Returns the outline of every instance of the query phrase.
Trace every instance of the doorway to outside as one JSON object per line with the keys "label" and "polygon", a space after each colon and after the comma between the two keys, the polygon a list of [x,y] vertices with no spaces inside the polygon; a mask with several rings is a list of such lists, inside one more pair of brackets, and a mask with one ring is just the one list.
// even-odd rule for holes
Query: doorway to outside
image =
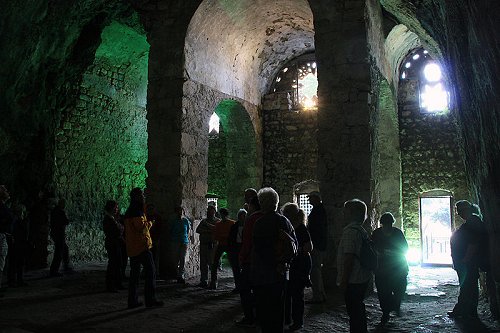
{"label": "doorway to outside", "polygon": [[447,266],[452,264],[451,256],[450,243],[452,220],[453,213],[452,202],[452,197],[451,193],[443,191],[433,191],[425,193],[419,198],[420,216],[421,245],[422,253],[422,265],[445,265]]}

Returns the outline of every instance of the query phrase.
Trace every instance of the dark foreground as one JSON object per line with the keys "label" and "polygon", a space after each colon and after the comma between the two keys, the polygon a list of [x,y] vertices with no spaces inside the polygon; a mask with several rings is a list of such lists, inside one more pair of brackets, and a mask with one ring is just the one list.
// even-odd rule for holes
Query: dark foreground
{"label": "dark foreground", "polygon": [[[239,296],[231,293],[233,286],[229,273],[225,270],[220,281],[220,288],[215,291],[195,287],[197,280],[187,281],[194,286],[182,286],[171,283],[158,283],[158,298],[166,302],[164,307],[151,309],[139,308],[131,310],[126,309],[126,290],[114,294],[104,292],[104,281],[105,265],[101,263],[79,266],[74,274],[56,278],[46,278],[48,273],[43,271],[31,272],[27,280],[29,287],[9,288],[0,299],[0,332],[259,332],[254,328],[239,328],[234,325],[234,321],[241,318]],[[393,317],[385,327],[377,327],[381,314],[375,294],[366,299],[369,332],[414,332],[418,333],[437,332],[500,332],[500,326],[490,318],[487,305],[482,299],[479,311],[479,321],[470,323],[454,321],[446,316],[446,312],[452,308],[456,300],[458,288],[456,278],[450,269],[425,269],[412,267],[407,297],[402,306],[402,317]],[[323,304],[306,305],[305,327],[299,332],[348,332],[348,319],[341,298],[334,292],[330,292],[328,302]],[[310,289],[306,294],[310,297]]]}

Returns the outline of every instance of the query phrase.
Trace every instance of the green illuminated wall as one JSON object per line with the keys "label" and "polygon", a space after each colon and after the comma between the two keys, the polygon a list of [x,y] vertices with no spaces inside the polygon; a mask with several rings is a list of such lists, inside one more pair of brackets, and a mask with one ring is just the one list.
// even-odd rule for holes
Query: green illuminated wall
{"label": "green illuminated wall", "polygon": [[[77,244],[81,239],[86,243],[74,248],[87,247],[86,240],[100,237],[92,237],[92,229],[99,229],[103,205],[108,198],[118,200],[122,209],[126,208],[129,190],[133,187],[144,187],[146,178],[147,142],[146,102],[148,45],[144,36],[125,26],[117,23],[112,23],[102,31],[102,43],[96,52],[94,61],[84,74],[79,90],[79,97],[75,106],[64,113],[56,137],[56,179],[58,195],[67,198],[68,213],[75,221],[73,229],[79,231],[70,235]],[[91,253],[79,253],[82,258],[92,257]],[[89,237],[80,237],[87,233]]]}

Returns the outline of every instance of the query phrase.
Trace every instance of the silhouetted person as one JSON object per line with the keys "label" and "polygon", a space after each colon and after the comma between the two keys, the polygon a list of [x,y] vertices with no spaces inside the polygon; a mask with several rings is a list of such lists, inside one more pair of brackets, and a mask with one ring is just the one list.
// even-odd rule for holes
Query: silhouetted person
{"label": "silhouetted person", "polygon": [[494,275],[491,268],[491,255],[489,235],[485,225],[481,211],[477,204],[472,204],[473,215],[474,214],[478,216],[482,222],[482,227],[481,238],[479,252],[480,258],[479,265],[480,271],[484,272],[485,287],[487,294],[490,311],[492,318],[499,320],[500,316],[498,305],[497,292],[497,288],[496,283],[494,279]]}
{"label": "silhouetted person", "polygon": [[482,222],[478,215],[473,214],[473,208],[471,203],[466,200],[461,200],[456,202],[455,207],[458,215],[465,221],[452,235],[450,240],[451,250],[451,257],[453,261],[453,267],[457,273],[460,286],[460,292],[458,296],[458,301],[453,310],[448,312],[448,316],[455,318],[473,319],[477,318],[477,308],[479,296],[478,282],[479,276],[479,253],[482,229]]}
{"label": "silhouetted person", "polygon": [[327,218],[326,211],[322,202],[320,192],[314,191],[309,194],[309,202],[313,207],[308,217],[308,223],[307,228],[311,237],[313,245],[313,249],[311,253],[312,265],[311,275],[313,296],[311,303],[320,303],[326,301],[326,295],[323,282],[322,269],[324,261],[326,257],[327,241]]}
{"label": "silhouetted person", "polygon": [[337,252],[337,284],[344,297],[349,318],[350,332],[361,333],[367,332],[367,321],[364,300],[370,278],[372,273],[362,267],[359,260],[363,239],[368,237],[368,233],[361,227],[366,218],[367,207],[365,203],[358,199],[353,199],[345,202],[343,212],[344,214],[345,224]]}
{"label": "silhouetted person", "polygon": [[[227,209],[223,208],[219,210],[221,220],[216,223],[213,230],[215,246],[213,262],[211,268],[211,276],[210,289],[217,289],[217,273],[220,260],[224,252],[228,253],[228,241],[229,235],[231,228],[235,223],[235,221],[228,218],[228,213]],[[233,271],[233,277],[235,274]]]}
{"label": "silhouetted person", "polygon": [[26,215],[26,208],[23,204],[18,204],[13,207],[14,216],[13,231],[13,260],[14,281],[16,286],[25,286],[24,277],[24,268],[30,247],[30,225],[29,220]]}
{"label": "silhouetted person", "polygon": [[10,199],[10,195],[7,189],[4,185],[0,185],[0,288],[1,286],[2,278],[8,252],[8,247],[7,238],[11,236],[10,232],[12,228],[13,218],[10,209],[6,206],[6,202]]}
{"label": "silhouetted person", "polygon": [[461,200],[455,204],[457,214],[465,221],[452,235],[450,241],[453,266],[457,273],[460,286],[458,301],[452,311],[448,311],[448,315],[453,318],[472,319],[478,319],[477,311],[479,292],[478,287],[480,251],[482,235],[484,231],[482,222],[478,216],[474,214],[472,205],[469,201]]}
{"label": "silhouetted person", "polygon": [[248,204],[248,210],[247,215],[243,229],[242,240],[242,244],[239,256],[239,261],[241,269],[240,278],[240,293],[241,303],[244,315],[242,319],[236,322],[237,326],[250,327],[255,325],[255,316],[254,312],[255,308],[255,296],[251,279],[251,264],[253,241],[253,232],[256,221],[263,216],[258,197],[254,196],[250,200]]}
{"label": "silhouetted person", "polygon": [[304,323],[304,291],[305,287],[311,286],[310,275],[312,263],[310,253],[313,247],[310,235],[305,224],[306,220],[305,212],[294,203],[286,203],[282,209],[283,215],[289,219],[294,229],[298,244],[298,255],[292,261],[290,267],[290,277],[287,285],[285,309],[285,324],[294,323],[287,328],[289,332],[298,330],[302,328]]}
{"label": "silhouetted person", "polygon": [[52,262],[50,268],[50,276],[59,276],[63,275],[59,271],[62,260],[65,271],[70,271],[71,269],[69,265],[69,249],[66,242],[66,236],[65,231],[69,221],[65,211],[65,199],[60,199],[54,208],[51,213],[50,226],[51,224],[50,235],[54,244],[54,253]]}
{"label": "silhouetted person", "polygon": [[130,194],[130,204],[125,215],[125,230],[127,253],[130,258],[130,271],[128,301],[128,308],[135,308],[143,305],[138,299],[138,290],[141,264],[143,266],[145,274],[144,289],[145,307],[151,307],[162,306],[163,302],[157,300],[155,295],[156,279],[153,258],[151,251],[152,243],[149,231],[152,225],[147,219],[145,212],[145,201],[143,191],[139,188],[134,188]]}
{"label": "silhouetted person", "polygon": [[216,223],[221,220],[215,217],[216,210],[214,206],[210,205],[207,208],[207,217],[202,220],[196,229],[196,231],[199,235],[200,243],[200,272],[201,270],[200,282],[198,286],[204,288],[208,287],[208,272],[212,265],[213,261],[213,252],[214,248],[213,231]]}
{"label": "silhouetted person", "polygon": [[184,208],[180,205],[176,205],[174,208],[174,213],[170,219],[170,252],[172,259],[172,266],[176,273],[177,283],[185,284],[185,261],[188,249],[191,228],[191,223],[189,219],[184,216]]}
{"label": "silhouetted person", "polygon": [[380,221],[381,227],[373,231],[372,238],[378,257],[378,267],[375,273],[375,281],[379,300],[383,315],[381,319],[381,324],[385,324],[389,320],[391,311],[395,311],[397,315],[400,315],[400,307],[402,298],[406,290],[408,270],[408,265],[405,256],[408,250],[408,244],[401,230],[392,226],[396,220],[391,213],[387,212],[381,216]]}
{"label": "silhouetted person", "polygon": [[293,227],[287,218],[277,212],[279,197],[277,193],[274,189],[268,187],[259,190],[258,196],[263,216],[257,220],[253,229],[253,242],[251,264],[251,279],[255,294],[258,323],[263,333],[270,332],[283,332],[284,324],[284,314],[285,288],[288,277],[288,268],[277,260],[276,245],[279,242],[281,231],[285,232],[289,237],[293,238],[294,243],[297,243]]}
{"label": "silhouetted person", "polygon": [[49,224],[49,217],[50,213],[47,195],[43,190],[40,190],[38,194],[38,198],[32,207],[29,212],[29,217],[31,225],[31,236],[33,240],[33,249],[29,259],[29,267],[33,269],[47,268],[48,252]]}
{"label": "silhouetted person", "polygon": [[239,209],[237,216],[237,220],[236,223],[232,225],[229,233],[228,242],[228,259],[232,269],[235,285],[234,293],[239,292],[240,288],[240,275],[239,254],[242,246],[243,230],[245,219],[246,219],[247,211],[243,209]]}
{"label": "silhouetted person", "polygon": [[256,190],[253,188],[246,188],[244,192],[244,209],[248,211],[249,208],[248,207],[249,204],[252,199],[253,198],[257,197],[257,190]]}
{"label": "silhouetted person", "polygon": [[123,233],[124,227],[116,220],[118,205],[116,201],[112,200],[108,200],[105,205],[104,210],[103,229],[105,236],[105,247],[108,258],[108,262],[106,274],[106,289],[110,292],[116,292],[120,289],[123,289],[122,282],[122,253]]}

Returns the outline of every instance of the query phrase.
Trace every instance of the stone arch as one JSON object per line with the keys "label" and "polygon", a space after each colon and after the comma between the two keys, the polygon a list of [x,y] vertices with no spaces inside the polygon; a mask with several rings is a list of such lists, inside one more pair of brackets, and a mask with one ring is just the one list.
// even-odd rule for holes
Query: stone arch
{"label": "stone arch", "polygon": [[[246,110],[241,103],[230,99],[224,99],[218,103],[214,111],[219,116],[221,129],[218,138],[210,138],[208,157],[208,191],[213,193],[211,187],[220,189],[221,193],[214,193],[224,200],[231,216],[235,217],[238,210],[242,205],[243,200],[242,197],[243,190],[250,187],[259,187],[260,181],[257,159],[257,141],[254,129],[250,118]],[[216,145],[220,152],[225,163],[221,164],[212,153]],[[217,167],[222,169],[213,168],[211,164],[219,162]],[[225,207],[221,203],[220,207]]]}

